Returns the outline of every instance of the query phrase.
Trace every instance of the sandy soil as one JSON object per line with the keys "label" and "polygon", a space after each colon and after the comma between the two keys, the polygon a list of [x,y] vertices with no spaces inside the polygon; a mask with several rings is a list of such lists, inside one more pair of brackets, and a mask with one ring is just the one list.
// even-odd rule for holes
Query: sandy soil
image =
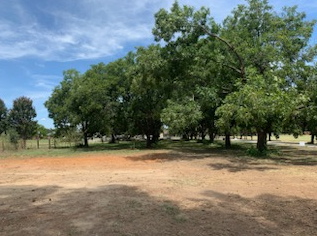
{"label": "sandy soil", "polygon": [[98,154],[64,158],[50,158],[12,159],[0,160],[0,236],[13,235],[51,236],[66,235],[161,235],[299,235],[317,235],[317,166],[289,164],[278,164],[263,160],[244,161],[230,156],[220,158],[219,155],[205,154],[157,152],[150,154],[142,153],[124,157],[104,154]]}

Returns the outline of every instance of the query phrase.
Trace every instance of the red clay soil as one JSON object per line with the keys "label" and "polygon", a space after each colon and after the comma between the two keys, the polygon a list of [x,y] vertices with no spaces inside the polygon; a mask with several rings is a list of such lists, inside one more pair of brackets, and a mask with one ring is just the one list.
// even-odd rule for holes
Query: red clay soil
{"label": "red clay soil", "polygon": [[311,165],[278,164],[268,161],[244,161],[232,157],[220,158],[219,155],[175,153],[162,152],[158,153],[133,155],[124,157],[106,154],[88,154],[80,157],[15,159],[0,160],[0,235],[30,235],[34,236],[83,235],[99,236],[104,235],[233,235],[317,235],[317,166]]}

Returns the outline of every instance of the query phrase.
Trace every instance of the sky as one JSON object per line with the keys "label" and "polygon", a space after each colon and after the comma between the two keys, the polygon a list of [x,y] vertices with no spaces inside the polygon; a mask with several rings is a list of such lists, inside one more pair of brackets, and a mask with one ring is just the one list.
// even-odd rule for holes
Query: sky
{"label": "sky", "polygon": [[[147,46],[154,42],[154,38],[151,32],[154,25],[154,14],[162,8],[169,9],[175,0],[53,0],[0,0],[0,97],[10,110],[14,99],[23,96],[31,98],[37,114],[36,120],[47,128],[53,128],[53,122],[48,116],[48,112],[44,105],[54,89],[63,80],[63,71],[74,68],[83,73],[92,65],[101,62],[108,63],[116,59],[123,57],[130,51],[139,46]],[[203,6],[210,8],[211,14],[219,24],[239,4],[244,4],[245,0],[178,0],[179,4],[194,6],[196,10]],[[298,5],[300,11],[306,12],[308,21],[317,18],[317,0],[268,0],[278,13],[284,5],[291,6]],[[317,43],[317,26],[311,42]]]}

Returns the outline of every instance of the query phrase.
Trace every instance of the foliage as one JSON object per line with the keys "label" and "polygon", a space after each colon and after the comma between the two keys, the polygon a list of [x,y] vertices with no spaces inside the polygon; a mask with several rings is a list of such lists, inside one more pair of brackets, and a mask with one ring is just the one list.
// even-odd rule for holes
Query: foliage
{"label": "foliage", "polygon": [[13,103],[13,107],[9,112],[8,118],[9,120],[10,127],[16,130],[16,131],[19,135],[24,141],[25,143],[25,140],[32,137],[36,131],[36,127],[37,121],[33,120],[36,116],[36,112],[31,99],[26,97],[21,97],[16,99]]}
{"label": "foliage", "polygon": [[2,99],[0,99],[0,135],[6,130],[7,122],[7,112],[8,112],[6,107]]}
{"label": "foliage", "polygon": [[72,69],[63,72],[64,78],[60,85],[56,86],[52,92],[52,93],[48,100],[44,104],[47,109],[49,113],[49,117],[54,120],[54,125],[57,129],[57,133],[61,131],[69,128],[72,124],[72,120],[71,113],[68,106],[68,100],[70,96],[70,93],[74,79],[80,76],[77,70]]}
{"label": "foliage", "polygon": [[[284,8],[283,13],[279,15],[272,10],[267,1],[253,0],[249,0],[247,5],[239,5],[228,18],[224,21],[222,35],[224,37],[234,39],[235,50],[237,51],[243,60],[245,67],[245,78],[238,82],[238,91],[232,93],[226,98],[222,107],[218,109],[218,115],[221,116],[218,125],[223,127],[233,123],[247,127],[255,127],[258,134],[258,142],[257,146],[260,152],[266,149],[266,134],[275,131],[279,131],[283,124],[299,111],[296,111],[302,102],[302,97],[295,90],[297,80],[304,79],[298,76],[300,71],[304,69],[303,65],[307,65],[312,59],[314,53],[312,48],[307,45],[313,29],[314,21],[310,22],[304,20],[305,14],[296,12],[296,7],[290,8]],[[295,125],[292,130],[288,130],[298,135],[298,129]]]}
{"label": "foliage", "polygon": [[64,79],[59,86],[55,88],[51,96],[45,104],[49,111],[49,115],[54,121],[55,126],[58,128],[59,132],[70,130],[78,127],[82,132],[84,140],[84,145],[88,147],[88,135],[105,129],[105,125],[107,121],[107,104],[108,98],[106,95],[106,80],[104,77],[105,64],[101,63],[94,66],[83,75],[81,75],[77,70],[69,70],[64,72]]}
{"label": "foliage", "polygon": [[301,127],[304,130],[309,130],[312,136],[312,138],[311,142],[313,143],[314,141],[314,137],[317,133],[317,85],[316,68],[314,68],[311,72],[306,81],[299,85],[302,86],[299,88],[305,96],[306,98],[305,103],[303,103],[297,122]]}
{"label": "foliage", "polygon": [[183,99],[182,101],[176,102],[169,100],[167,104],[167,107],[163,109],[162,114],[162,120],[164,124],[168,126],[169,132],[172,134],[178,134],[180,135],[185,134],[188,136],[196,130],[198,126],[200,120],[202,119],[203,115],[201,111],[200,107],[194,100],[186,98],[188,99]]}
{"label": "foliage", "polygon": [[10,143],[14,145],[15,149],[19,148],[18,147],[19,139],[19,135],[16,130],[11,128],[11,130],[10,128],[7,132],[7,137]]}
{"label": "foliage", "polygon": [[39,135],[39,138],[47,138],[48,134],[50,131],[42,125],[41,124],[37,124],[36,127],[37,127],[36,130],[36,134]]}
{"label": "foliage", "polygon": [[[106,66],[106,76],[109,83],[108,87],[107,94],[109,98],[108,111],[109,118],[108,131],[110,135],[111,133],[113,138],[118,134],[125,134],[129,133],[130,125],[131,120],[128,112],[131,100],[131,78],[129,78],[129,73],[132,71],[135,64],[135,53],[129,52],[125,57],[109,63]],[[112,142],[116,142],[113,139]]]}
{"label": "foliage", "polygon": [[317,53],[317,47],[309,43],[311,38],[315,21],[306,21],[304,13],[298,12],[297,7],[285,7],[279,14],[264,0],[247,0],[245,5],[238,5],[220,25],[216,23],[207,8],[203,7],[197,10],[189,6],[180,6],[176,0],[169,11],[162,9],[155,14],[155,25],[152,33],[159,44],[146,47],[139,47],[136,51],[106,65],[102,63],[93,66],[83,74],[75,70],[64,71],[64,80],[54,90],[46,105],[57,129],[57,132],[80,129],[86,146],[88,145],[88,137],[96,133],[112,135],[114,141],[116,134],[135,135],[146,135],[148,148],[157,141],[163,122],[168,126],[171,132],[189,135],[199,133],[203,140],[208,132],[212,142],[216,133],[225,134],[226,146],[230,146],[230,134],[258,133],[258,152],[266,151],[267,134],[279,135],[283,131],[297,136],[306,128],[316,133],[316,88],[315,69],[312,65]]}
{"label": "foliage", "polygon": [[131,83],[130,92],[129,113],[132,126],[130,130],[131,130],[133,134],[144,134],[147,138],[147,146],[149,147],[158,140],[161,127],[161,112],[165,105],[168,96],[165,81],[164,79],[166,75],[166,65],[165,67],[166,60],[162,59],[161,48],[159,45],[151,45],[150,47],[146,48],[139,47],[136,53],[136,63],[129,73],[130,73],[130,79]]}

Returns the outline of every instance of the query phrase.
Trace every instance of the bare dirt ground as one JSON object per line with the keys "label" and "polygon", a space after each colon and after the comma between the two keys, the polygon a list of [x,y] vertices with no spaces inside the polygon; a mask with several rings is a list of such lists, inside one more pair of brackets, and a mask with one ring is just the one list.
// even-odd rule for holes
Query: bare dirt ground
{"label": "bare dirt ground", "polygon": [[317,235],[317,168],[316,164],[278,163],[267,160],[244,160],[225,154],[172,152],[164,151],[150,153],[142,152],[128,156],[101,153],[81,155],[77,157],[53,158],[44,157],[38,158],[0,160],[0,236],[15,235],[49,236],[68,235],[127,235],[270,235]]}

